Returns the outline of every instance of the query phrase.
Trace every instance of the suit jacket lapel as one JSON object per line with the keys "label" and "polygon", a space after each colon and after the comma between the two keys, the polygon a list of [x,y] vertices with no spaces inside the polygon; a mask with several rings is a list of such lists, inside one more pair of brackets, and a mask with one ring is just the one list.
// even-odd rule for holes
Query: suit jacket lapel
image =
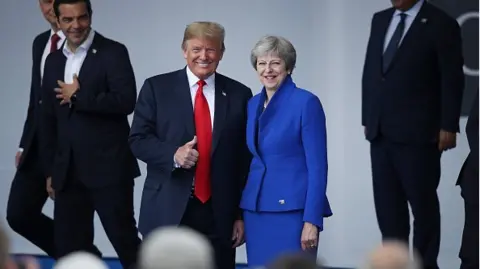
{"label": "suit jacket lapel", "polygon": [[46,45],[47,45],[50,33],[50,31],[46,32],[40,37],[38,44],[34,47],[34,57],[33,55],[34,64],[37,66],[34,68],[38,69],[36,71],[40,72],[41,64],[41,62]]}
{"label": "suit jacket lapel", "polygon": [[396,10],[392,7],[389,11],[384,13],[382,17],[380,17],[379,28],[378,26],[377,35],[375,35],[378,36],[376,43],[377,42],[378,51],[379,55],[378,59],[380,60],[379,64],[379,68],[380,66],[379,72],[383,74],[382,65],[383,67],[383,57],[386,35],[395,11]]}
{"label": "suit jacket lapel", "polygon": [[229,96],[223,80],[221,76],[217,74],[215,81],[215,104],[214,117],[212,139],[212,147],[211,152],[213,154],[219,142],[222,130],[224,125],[227,112],[228,100]]}
{"label": "suit jacket lapel", "polygon": [[178,100],[179,111],[181,111],[180,115],[181,119],[180,120],[184,122],[189,137],[193,137],[195,134],[195,130],[193,110],[193,105],[191,97],[190,88],[185,68],[179,71],[175,90]]}
{"label": "suit jacket lapel", "polygon": [[38,43],[34,44],[33,53],[33,61],[32,80],[32,84],[35,90],[34,92],[35,96],[35,100],[39,100],[41,95],[41,87],[42,83],[41,70],[42,66],[41,65],[43,54],[46,46],[50,35],[50,31],[47,31],[41,35]]}
{"label": "suit jacket lapel", "polygon": [[85,79],[89,78],[92,71],[95,70],[96,64],[96,54],[98,50],[98,46],[100,45],[100,39],[102,38],[99,33],[95,33],[95,36],[90,47],[89,48],[87,52],[87,54],[81,67],[79,73],[79,82],[85,81]]}
{"label": "suit jacket lapel", "polygon": [[405,35],[398,48],[396,53],[393,58],[392,61],[388,67],[386,73],[388,73],[394,65],[404,51],[406,47],[414,45],[410,43],[414,42],[415,44],[416,38],[420,35],[420,31],[422,30],[426,20],[425,13],[427,2],[424,2],[422,6]]}
{"label": "suit jacket lapel", "polygon": [[252,113],[246,116],[251,117],[253,119],[246,122],[251,125],[251,127],[247,129],[249,129],[249,134],[247,134],[247,139],[250,139],[251,147],[253,150],[253,154],[261,158],[260,154],[258,149],[259,143],[260,126],[259,119],[264,111],[264,105],[266,98],[266,93],[264,88],[263,88],[257,100],[258,101],[251,106],[255,108],[255,110],[249,113]]}
{"label": "suit jacket lapel", "polygon": [[[65,68],[67,60],[67,59],[63,53],[59,54],[56,58],[58,62],[55,66],[59,66],[56,68],[56,72],[55,77],[57,81],[55,81],[55,87],[59,87],[58,83],[57,82],[58,80],[63,81],[64,81],[65,73]],[[60,100],[55,98],[56,99],[56,103],[59,107],[61,111],[68,112],[68,116],[70,113],[70,109],[68,105],[60,105]],[[53,91],[55,89],[52,89],[52,93]]]}
{"label": "suit jacket lapel", "polygon": [[[271,99],[268,103],[267,108],[265,108],[263,112],[258,116],[259,126],[259,133],[271,122],[271,118],[277,113],[277,111],[281,110],[283,105],[288,102],[288,99],[292,91],[296,86],[292,79],[290,75],[287,76]],[[263,108],[264,102],[266,98],[266,93],[265,88],[261,90],[263,91],[260,99],[261,103],[258,106],[257,111],[257,115]]]}
{"label": "suit jacket lapel", "polygon": [[57,70],[57,76],[58,80],[64,81],[65,73],[65,69],[67,61],[67,59],[62,53],[60,57],[59,58],[59,62],[58,64],[59,68]]}

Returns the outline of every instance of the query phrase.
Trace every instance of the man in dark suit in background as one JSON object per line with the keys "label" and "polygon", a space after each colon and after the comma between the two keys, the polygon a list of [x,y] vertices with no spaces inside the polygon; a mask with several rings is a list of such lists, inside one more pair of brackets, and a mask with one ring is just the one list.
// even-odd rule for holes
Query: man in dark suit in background
{"label": "man in dark suit in background", "polygon": [[53,220],[41,212],[49,195],[53,197],[53,191],[51,187],[51,181],[46,179],[41,167],[39,153],[38,130],[40,123],[41,89],[41,81],[46,57],[51,52],[60,48],[65,38],[64,34],[58,29],[53,9],[53,0],[39,0],[39,5],[44,17],[50,25],[51,29],[40,34],[34,39],[32,49],[32,63],[30,93],[28,110],[18,151],[15,157],[15,165],[17,169],[9,194],[6,219],[12,229],[44,251],[48,255],[55,258],[53,238],[54,231]]}
{"label": "man in dark suit in background", "polygon": [[246,105],[252,94],[251,90],[242,84],[215,72],[225,49],[224,43],[225,31],[220,24],[209,22],[195,22],[186,27],[182,48],[187,65],[184,69],[152,77],[146,80],[137,101],[130,137],[130,145],[136,157],[147,164],[147,175],[144,187],[140,211],[139,229],[145,238],[156,227],[171,225],[186,225],[208,236],[215,250],[217,269],[235,269],[235,248],[243,243],[243,223],[238,205],[248,171],[250,157],[246,144]]}
{"label": "man in dark suit in background", "polygon": [[465,130],[469,145],[470,151],[463,165],[456,184],[461,186],[461,195],[464,199],[465,213],[465,220],[461,247],[459,255],[462,262],[460,269],[478,269],[479,268],[479,95],[478,90],[470,112]]}
{"label": "man in dark suit in background", "polygon": [[108,237],[117,253],[123,268],[131,268],[136,262],[137,249],[140,243],[134,217],[133,201],[134,179],[140,175],[138,164],[128,145],[128,136],[130,128],[127,116],[133,112],[136,100],[136,86],[134,74],[126,47],[122,44],[106,38],[91,28],[92,7],[89,0],[55,0],[54,9],[59,25],[66,36],[66,42],[61,49],[50,54],[47,58],[42,88],[43,99],[41,135],[41,146],[45,177],[52,177],[52,186],[55,191],[55,243],[57,254],[61,257],[78,250],[88,250],[94,239],[93,218],[96,210]]}
{"label": "man in dark suit in background", "polygon": [[408,203],[410,204],[414,218],[414,235],[413,244],[421,256],[425,268],[438,268],[437,261],[440,242],[440,213],[437,193],[440,177],[440,160],[442,152],[456,147],[456,134],[459,130],[459,120],[464,82],[461,32],[456,20],[424,0],[392,0],[393,7],[376,13],[373,17],[363,73],[362,86],[362,123],[364,127],[366,139],[370,141],[373,188],[377,219],[383,239],[397,239],[408,242],[410,229]]}

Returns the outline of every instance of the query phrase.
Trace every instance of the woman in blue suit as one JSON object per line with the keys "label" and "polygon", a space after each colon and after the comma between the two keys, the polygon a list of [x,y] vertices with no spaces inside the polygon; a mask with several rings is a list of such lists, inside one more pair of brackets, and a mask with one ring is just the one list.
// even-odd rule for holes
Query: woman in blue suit
{"label": "woman in blue suit", "polygon": [[316,257],[319,233],[323,230],[323,218],[333,215],[326,195],[327,179],[327,157],[325,115],[319,98],[308,91],[297,87],[290,76],[296,64],[296,51],[292,44],[284,38],[276,36],[266,36],[259,40],[251,52],[251,62],[264,86],[261,92],[252,98],[248,104],[247,139],[248,147],[253,156],[246,186],[242,194],[241,207],[244,212],[247,258],[249,266],[264,266],[283,253],[302,251],[312,253]]}

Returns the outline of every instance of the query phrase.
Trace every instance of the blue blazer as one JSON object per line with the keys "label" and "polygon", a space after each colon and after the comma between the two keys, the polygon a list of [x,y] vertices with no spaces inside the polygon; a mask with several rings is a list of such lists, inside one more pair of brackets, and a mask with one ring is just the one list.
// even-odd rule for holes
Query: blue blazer
{"label": "blue blazer", "polygon": [[247,182],[243,194],[240,207],[245,210],[260,212],[281,212],[297,210],[304,210],[304,221],[314,224],[323,230],[323,218],[331,216],[332,212],[326,195],[327,179],[327,156],[325,115],[320,101],[317,96],[303,89],[297,88],[291,77],[287,76],[264,110],[263,106],[266,99],[266,93],[265,88],[248,102],[247,137],[247,145],[253,156]]}

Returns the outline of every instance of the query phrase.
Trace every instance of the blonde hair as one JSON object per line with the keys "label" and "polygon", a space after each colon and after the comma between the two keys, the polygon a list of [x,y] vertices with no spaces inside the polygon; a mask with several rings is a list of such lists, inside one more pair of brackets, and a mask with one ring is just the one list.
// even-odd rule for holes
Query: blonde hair
{"label": "blonde hair", "polygon": [[224,38],[225,40],[225,30],[223,26],[218,23],[205,21],[198,21],[192,23],[187,26],[184,32],[184,35],[182,43],[182,49],[186,50],[186,42],[191,39],[196,38],[203,38],[217,41],[221,42],[222,52],[225,51]]}

